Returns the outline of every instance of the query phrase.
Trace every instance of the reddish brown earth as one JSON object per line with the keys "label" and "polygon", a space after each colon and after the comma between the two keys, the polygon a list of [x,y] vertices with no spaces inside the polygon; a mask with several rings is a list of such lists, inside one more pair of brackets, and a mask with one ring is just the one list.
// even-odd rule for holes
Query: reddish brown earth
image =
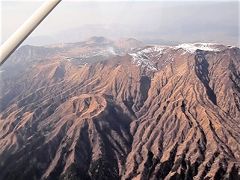
{"label": "reddish brown earth", "polygon": [[[203,45],[212,48],[202,48],[202,45],[190,45],[197,49],[186,46],[170,47],[150,46],[142,48],[142,44],[131,41],[130,45],[136,45],[131,49],[128,43],[123,40],[116,42],[93,38],[86,42],[61,46],[41,47],[26,46],[21,48],[11,57],[1,73],[0,116],[0,179],[119,179],[216,179],[240,179],[240,48],[219,45]],[[96,49],[101,51],[112,52],[102,55],[90,54]]]}

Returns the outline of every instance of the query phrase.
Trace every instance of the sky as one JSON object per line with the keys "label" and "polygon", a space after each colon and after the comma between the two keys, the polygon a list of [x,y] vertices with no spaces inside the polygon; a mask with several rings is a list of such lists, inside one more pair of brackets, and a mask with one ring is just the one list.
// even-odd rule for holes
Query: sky
{"label": "sky", "polygon": [[[132,37],[147,42],[153,43],[172,42],[176,43],[199,42],[213,42],[231,45],[239,45],[239,1],[171,1],[94,1],[63,0],[41,24],[37,28],[24,43],[38,45],[52,43],[81,41],[92,36],[103,36],[115,39],[125,37]],[[1,17],[1,45],[44,1],[29,1],[17,0],[19,1],[0,0],[1,5],[1,9],[0,13]]]}

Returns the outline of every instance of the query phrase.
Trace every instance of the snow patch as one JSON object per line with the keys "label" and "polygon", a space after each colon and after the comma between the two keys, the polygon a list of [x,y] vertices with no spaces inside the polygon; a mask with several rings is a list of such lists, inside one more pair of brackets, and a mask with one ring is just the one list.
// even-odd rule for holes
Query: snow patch
{"label": "snow patch", "polygon": [[65,60],[70,62],[75,59],[71,57],[63,57],[63,60]]}

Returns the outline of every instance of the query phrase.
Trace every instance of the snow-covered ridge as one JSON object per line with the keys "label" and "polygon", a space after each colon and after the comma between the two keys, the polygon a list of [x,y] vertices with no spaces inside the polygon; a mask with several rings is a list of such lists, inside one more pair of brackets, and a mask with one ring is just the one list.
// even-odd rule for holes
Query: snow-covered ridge
{"label": "snow-covered ridge", "polygon": [[150,53],[158,53],[160,55],[163,53],[164,47],[160,46],[151,46],[153,47],[149,47],[144,49],[138,52],[140,53],[138,54],[147,53],[145,54]]}
{"label": "snow-covered ridge", "polygon": [[214,43],[185,43],[180,45],[179,45],[174,48],[176,49],[180,49],[180,48],[190,53],[194,53],[195,51],[199,49],[199,50],[208,51],[212,51],[216,52],[221,50],[218,44]]}
{"label": "snow-covered ridge", "polygon": [[150,70],[157,70],[156,66],[154,64],[153,60],[155,61],[160,59],[165,52],[170,52],[170,53],[167,58],[168,59],[165,58],[162,63],[166,63],[164,65],[168,63],[172,63],[174,61],[170,51],[172,51],[181,49],[185,52],[181,54],[183,55],[187,52],[193,54],[198,50],[213,52],[217,52],[230,48],[234,48],[231,46],[227,46],[215,43],[186,43],[176,46],[164,46],[156,45],[149,47],[144,48],[128,54],[133,57],[132,58],[132,62],[138,66],[141,66],[146,67]]}
{"label": "snow-covered ridge", "polygon": [[154,47],[149,47],[133,53],[129,53],[130,56],[132,56],[132,62],[138,66],[146,67],[147,69],[156,71],[157,69],[154,65],[152,61],[150,60],[153,56],[157,57],[163,54],[163,50],[165,49],[160,46],[152,46]]}

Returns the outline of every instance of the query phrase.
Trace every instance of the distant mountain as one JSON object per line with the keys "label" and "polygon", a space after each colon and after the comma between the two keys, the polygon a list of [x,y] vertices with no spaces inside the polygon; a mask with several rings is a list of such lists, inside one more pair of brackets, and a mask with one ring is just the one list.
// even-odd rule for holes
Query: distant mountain
{"label": "distant mountain", "polygon": [[168,37],[166,38],[163,33],[157,32],[149,32],[144,29],[138,28],[136,31],[136,28],[131,27],[123,25],[116,24],[109,26],[99,24],[97,25],[87,25],[81,26],[77,28],[67,29],[68,30],[53,33],[49,33],[47,36],[43,36],[33,35],[29,36],[23,43],[25,45],[44,46],[49,44],[64,43],[68,43],[81,42],[86,40],[86,36],[90,38],[94,36],[100,37],[105,36],[103,37],[108,37],[117,41],[119,38],[128,39],[128,37],[133,37],[147,44],[173,45],[177,45],[180,43],[175,40],[176,41],[167,40],[170,38]]}
{"label": "distant mountain", "polygon": [[234,179],[240,179],[240,48],[210,43],[183,44],[176,46],[147,46],[135,39],[123,39],[116,41],[97,36],[78,43],[56,44],[44,47],[24,46],[18,49],[1,68],[0,121],[0,179],[110,179]]}

